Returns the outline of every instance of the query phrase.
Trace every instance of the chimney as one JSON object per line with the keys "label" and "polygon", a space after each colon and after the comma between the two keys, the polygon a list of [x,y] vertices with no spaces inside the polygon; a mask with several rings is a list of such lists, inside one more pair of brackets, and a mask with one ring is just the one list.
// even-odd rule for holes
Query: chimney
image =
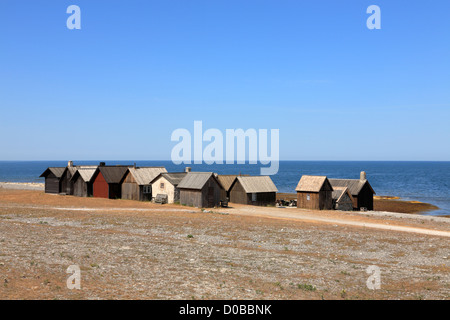
{"label": "chimney", "polygon": [[101,162],[100,161],[99,166],[104,167],[105,166],[105,162]]}
{"label": "chimney", "polygon": [[186,167],[185,170],[186,174],[187,173],[191,172],[191,167]]}
{"label": "chimney", "polygon": [[68,161],[68,167],[71,167],[69,168],[73,167],[73,161]]}
{"label": "chimney", "polygon": [[366,177],[366,172],[365,171],[361,171],[360,176],[360,180],[363,181],[367,180]]}

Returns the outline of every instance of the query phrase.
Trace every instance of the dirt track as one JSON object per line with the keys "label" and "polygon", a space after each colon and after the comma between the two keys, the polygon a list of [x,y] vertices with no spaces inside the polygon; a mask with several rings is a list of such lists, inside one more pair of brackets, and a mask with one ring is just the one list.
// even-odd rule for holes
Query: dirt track
{"label": "dirt track", "polygon": [[[348,226],[395,231],[446,237],[450,237],[450,231],[444,231],[449,229],[450,225],[450,219],[442,217],[431,217],[426,220],[433,221],[437,221],[440,225],[438,227],[446,230],[434,230],[427,228],[422,228],[407,226],[403,226],[395,224],[389,224],[385,221],[377,222],[373,223],[373,219],[365,219],[364,213],[358,213],[362,217],[355,218],[358,214],[346,214],[342,212],[331,211],[326,213],[322,212],[316,212],[312,213],[307,210],[300,210],[296,208],[255,208],[247,206],[236,206],[236,208],[225,210],[227,212],[231,214],[259,217],[294,220],[298,221],[315,222],[330,224],[344,225]],[[407,218],[411,220],[425,220],[423,217],[419,216],[408,216]],[[370,213],[372,216],[378,212]],[[220,212],[224,210],[217,210]]]}
{"label": "dirt track", "polygon": [[[5,190],[0,188],[0,299],[306,299],[450,299],[449,244],[447,237],[379,229],[379,226],[415,228],[448,232],[449,224],[433,217],[412,219],[407,216],[329,212],[315,213],[292,209],[260,208],[242,206],[209,212],[183,206],[164,206],[121,200],[85,199],[47,195],[36,191]],[[82,290],[70,290],[66,288],[67,267],[75,264],[81,267]],[[373,291],[365,287],[368,276],[366,270],[371,264],[381,268],[381,289]],[[281,215],[300,214],[304,219],[264,216],[278,209]],[[374,223],[378,228],[361,227],[360,223]]]}

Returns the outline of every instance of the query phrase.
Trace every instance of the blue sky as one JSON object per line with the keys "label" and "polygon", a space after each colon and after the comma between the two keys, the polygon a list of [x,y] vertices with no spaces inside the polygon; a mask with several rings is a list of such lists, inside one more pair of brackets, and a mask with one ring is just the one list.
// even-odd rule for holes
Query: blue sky
{"label": "blue sky", "polygon": [[[169,160],[171,150],[175,143],[170,141],[171,132],[179,127],[193,130],[193,120],[202,120],[204,128],[280,129],[280,160],[450,160],[450,40],[450,1],[370,1],[232,0],[84,1],[39,1],[1,0],[0,8],[0,160],[89,160],[94,159]],[[81,30],[68,30],[66,8],[72,3],[81,7]],[[366,8],[373,3],[381,8],[381,30],[368,30]]]}

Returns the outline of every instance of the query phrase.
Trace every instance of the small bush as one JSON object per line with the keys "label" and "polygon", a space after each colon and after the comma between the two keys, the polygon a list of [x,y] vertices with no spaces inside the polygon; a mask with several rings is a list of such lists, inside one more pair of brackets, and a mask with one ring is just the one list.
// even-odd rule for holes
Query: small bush
{"label": "small bush", "polygon": [[312,285],[308,284],[299,284],[296,286],[300,289],[307,291],[316,291],[316,287]]}

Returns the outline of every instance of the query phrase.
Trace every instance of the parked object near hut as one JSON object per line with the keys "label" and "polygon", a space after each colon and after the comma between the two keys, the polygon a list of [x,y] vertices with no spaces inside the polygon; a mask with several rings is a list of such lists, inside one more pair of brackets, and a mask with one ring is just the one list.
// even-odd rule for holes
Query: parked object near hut
{"label": "parked object near hut", "polygon": [[237,176],[235,179],[230,188],[230,202],[233,203],[246,204],[250,205],[265,206],[270,205],[275,206],[277,189],[275,185],[269,176]]}
{"label": "parked object near hut", "polygon": [[104,166],[102,163],[96,170],[94,174],[92,179],[93,187],[93,196],[99,198],[105,198],[114,199],[121,198],[121,181],[128,169],[128,166]]}
{"label": "parked object near hut", "polygon": [[368,210],[373,210],[373,197],[375,192],[366,177],[366,173],[361,171],[360,179],[328,179],[333,187],[348,187],[349,191],[353,198],[353,210],[361,210],[361,208],[365,208]]}
{"label": "parked object near hut", "polygon": [[180,201],[180,191],[178,186],[183,179],[188,173],[186,172],[181,172],[169,173],[161,173],[151,181],[152,189],[152,193],[155,197],[158,195],[167,195],[167,203],[171,204],[172,203]]}
{"label": "parked object near hut", "polygon": [[98,167],[88,168],[84,167],[82,168],[77,168],[77,169],[71,180],[73,187],[73,195],[79,197],[89,197],[93,195],[93,188],[92,179]]}
{"label": "parked object near hut", "polygon": [[343,211],[352,211],[353,209],[353,198],[347,187],[333,187],[332,197],[333,199],[333,209]]}
{"label": "parked object near hut", "polygon": [[168,172],[164,167],[130,167],[127,171],[121,181],[121,195],[122,199],[144,201],[152,201],[152,192],[151,181],[162,172]]}
{"label": "parked object near hut", "polygon": [[202,208],[203,207],[214,207],[219,206],[221,198],[221,193],[222,187],[215,176],[212,172],[189,172],[178,185],[180,192],[180,204],[191,206]]}
{"label": "parked object near hut", "polygon": [[63,167],[49,167],[39,176],[45,178],[45,193],[48,193],[57,194],[61,193],[62,188],[61,187],[61,179],[62,175],[64,172],[65,168]]}
{"label": "parked object near hut", "polygon": [[168,202],[168,198],[167,194],[157,194],[155,198],[155,203],[160,204],[167,204]]}
{"label": "parked object near hut", "polygon": [[313,176],[305,175],[301,177],[301,178],[296,188],[297,194],[297,207],[300,208],[316,210],[332,210],[332,193],[333,189],[327,177],[325,176]]}

